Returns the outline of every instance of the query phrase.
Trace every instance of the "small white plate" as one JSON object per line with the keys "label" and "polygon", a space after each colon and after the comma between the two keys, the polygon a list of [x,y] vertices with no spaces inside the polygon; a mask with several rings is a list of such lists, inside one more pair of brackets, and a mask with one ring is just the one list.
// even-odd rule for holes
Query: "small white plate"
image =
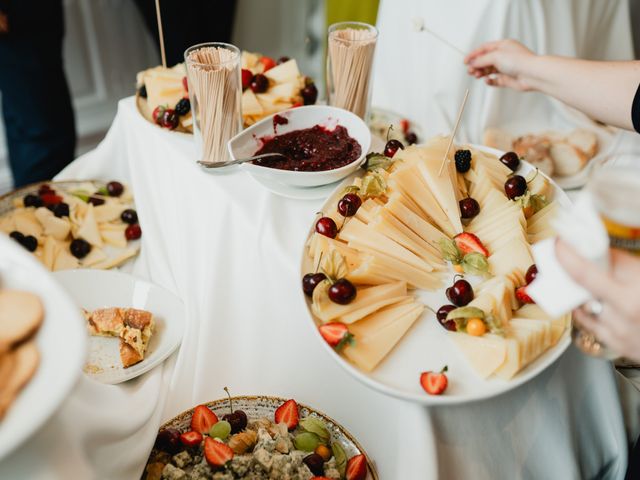
{"label": "small white plate", "polygon": [[74,300],[78,309],[83,308],[90,310],[107,307],[131,307],[149,311],[154,315],[156,326],[143,361],[126,369],[122,365],[119,353],[119,340],[114,338],[91,336],[89,342],[89,355],[84,369],[86,374],[101,383],[116,384],[132,379],[150,370],[160,364],[177,349],[182,340],[185,320],[185,310],[183,302],[172,293],[156,285],[130,275],[114,271],[82,270],[68,270],[54,273],[55,277]]}
{"label": "small white plate", "polygon": [[315,187],[298,187],[271,180],[265,177],[251,176],[253,180],[274,194],[287,198],[299,200],[315,200],[326,199],[336,188],[341,182],[341,181],[336,182],[326,185]]}
{"label": "small white plate", "polygon": [[44,306],[45,318],[35,338],[40,355],[40,363],[33,377],[21,392],[0,423],[0,460],[20,445],[43,425],[68,395],[76,381],[86,356],[87,336],[83,318],[71,299],[33,255],[4,235],[0,233],[0,287],[30,291],[38,295]]}

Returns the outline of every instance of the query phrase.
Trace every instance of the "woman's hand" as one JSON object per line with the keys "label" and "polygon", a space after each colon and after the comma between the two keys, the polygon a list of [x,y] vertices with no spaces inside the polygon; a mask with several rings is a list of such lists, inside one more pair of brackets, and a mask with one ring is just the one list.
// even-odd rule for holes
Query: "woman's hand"
{"label": "woman's hand", "polygon": [[640,258],[619,250],[611,250],[611,272],[606,272],[593,263],[576,254],[574,250],[564,242],[557,240],[556,251],[558,259],[572,278],[590,292],[604,305],[602,313],[596,317],[579,307],[573,313],[573,321],[595,335],[597,339],[617,353],[636,362],[640,362],[640,289],[638,283],[640,276]]}
{"label": "woman's hand", "polygon": [[493,42],[486,43],[474,50],[465,57],[464,62],[468,67],[468,73],[476,78],[484,77],[487,84],[493,86],[508,87],[521,91],[528,91],[534,88],[527,80],[527,76],[525,72],[528,62],[537,56],[530,50],[515,40],[506,39]]}

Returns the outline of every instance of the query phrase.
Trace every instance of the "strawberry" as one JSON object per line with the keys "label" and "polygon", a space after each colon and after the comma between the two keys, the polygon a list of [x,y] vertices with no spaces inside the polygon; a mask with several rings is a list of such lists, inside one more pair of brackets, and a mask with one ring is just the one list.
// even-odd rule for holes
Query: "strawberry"
{"label": "strawberry", "polygon": [[189,91],[188,86],[188,81],[187,76],[184,76],[182,79],[182,84],[184,88],[184,89],[187,93]]}
{"label": "strawberry", "polygon": [[524,304],[530,304],[535,303],[533,299],[530,297],[526,291],[526,286],[522,286],[518,288],[517,288],[515,293],[518,300]]}
{"label": "strawberry", "polygon": [[349,459],[347,463],[345,476],[346,480],[365,480],[367,473],[367,461],[365,455],[359,454]]}
{"label": "strawberry", "polygon": [[253,77],[253,73],[250,70],[246,69],[242,69],[241,72],[242,86],[243,90],[245,90],[250,87],[250,84]]}
{"label": "strawberry", "polygon": [[190,431],[181,434],[180,439],[183,445],[190,447],[200,445],[203,439],[203,435],[199,432],[195,431]]}
{"label": "strawberry", "polygon": [[214,467],[222,467],[233,458],[234,454],[233,450],[227,445],[210,437],[206,437],[204,443],[204,455],[208,464]]}
{"label": "strawberry", "polygon": [[198,405],[194,410],[191,421],[191,430],[198,432],[202,434],[208,433],[212,426],[218,422],[218,418],[214,412],[204,405]]}
{"label": "strawberry", "polygon": [[290,399],[276,409],[274,417],[275,417],[275,424],[284,423],[288,426],[288,430],[292,430],[296,428],[298,424],[299,420],[298,406],[294,399]]}
{"label": "strawberry", "polygon": [[440,372],[433,372],[431,371],[423,372],[420,377],[420,381],[421,385],[426,392],[431,395],[439,395],[443,393],[446,389],[448,385],[448,381],[447,377],[444,372],[445,372],[449,369],[446,365]]}
{"label": "strawberry", "polygon": [[471,233],[464,232],[455,236],[454,239],[455,243],[459,250],[466,254],[474,252],[479,253],[486,257],[490,256],[488,251],[477,236]]}
{"label": "strawberry", "polygon": [[405,134],[409,131],[409,128],[410,124],[408,119],[402,119],[399,121],[402,132]]}
{"label": "strawberry", "polygon": [[152,118],[156,124],[161,125],[162,123],[162,119],[164,115],[164,111],[165,111],[167,107],[165,106],[160,105],[155,108],[152,113]]}
{"label": "strawberry", "polygon": [[264,56],[258,60],[258,61],[263,64],[263,73],[267,71],[276,66],[276,64],[275,60],[270,57]]}
{"label": "strawberry", "polygon": [[350,343],[354,337],[349,331],[345,324],[338,322],[330,322],[319,327],[319,331],[322,336],[329,345],[339,350],[346,344]]}
{"label": "strawberry", "polygon": [[[293,104],[291,108],[296,108],[304,105],[303,104],[303,103],[298,101]],[[319,477],[317,478],[321,478],[323,477]]]}
{"label": "strawberry", "polygon": [[41,193],[40,197],[45,205],[55,205],[60,204],[63,200],[63,198],[59,196],[52,192]]}

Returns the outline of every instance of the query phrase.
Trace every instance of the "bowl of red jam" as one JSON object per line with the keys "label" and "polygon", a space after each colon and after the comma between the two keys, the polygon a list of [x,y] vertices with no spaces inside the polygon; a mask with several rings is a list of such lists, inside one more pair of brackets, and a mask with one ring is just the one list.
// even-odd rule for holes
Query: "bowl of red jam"
{"label": "bowl of red jam", "polygon": [[312,187],[324,185],[339,181],[358,169],[364,160],[371,144],[371,133],[364,121],[359,117],[345,110],[336,107],[315,105],[295,108],[270,116],[251,126],[230,140],[228,144],[230,155],[234,159],[269,153],[278,153],[284,155],[265,158],[241,165],[250,174],[297,187]]}

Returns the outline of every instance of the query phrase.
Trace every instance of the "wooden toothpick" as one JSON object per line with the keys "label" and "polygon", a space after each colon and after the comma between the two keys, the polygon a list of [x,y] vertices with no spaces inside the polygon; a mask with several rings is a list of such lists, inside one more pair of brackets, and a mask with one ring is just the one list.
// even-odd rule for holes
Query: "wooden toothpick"
{"label": "wooden toothpick", "polygon": [[458,53],[463,57],[467,56],[464,51],[455,45],[426,26],[422,18],[416,18],[413,22],[413,27],[416,32],[426,32],[438,40],[442,43]]}
{"label": "wooden toothpick", "polygon": [[438,174],[439,177],[442,173],[443,169],[448,159],[448,156],[454,140],[456,134],[461,121],[462,116],[469,94],[469,89],[467,88],[461,105],[458,114],[457,119],[450,137],[448,145],[441,164]]}
{"label": "wooden toothpick", "polygon": [[156,11],[157,15],[157,20],[159,36],[160,47],[162,64],[165,69],[167,66],[165,50],[163,30],[161,17],[160,4],[160,0],[155,0]]}

